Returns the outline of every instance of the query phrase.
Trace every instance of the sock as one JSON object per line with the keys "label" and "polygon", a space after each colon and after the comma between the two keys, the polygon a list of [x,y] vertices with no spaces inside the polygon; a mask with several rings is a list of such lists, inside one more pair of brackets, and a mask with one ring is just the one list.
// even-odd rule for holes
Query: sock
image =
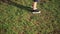
{"label": "sock", "polygon": [[36,10],[38,8],[33,8],[33,10]]}

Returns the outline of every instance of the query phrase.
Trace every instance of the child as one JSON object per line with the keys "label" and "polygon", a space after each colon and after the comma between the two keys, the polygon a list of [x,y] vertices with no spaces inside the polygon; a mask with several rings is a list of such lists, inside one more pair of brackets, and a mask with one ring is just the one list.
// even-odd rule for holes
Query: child
{"label": "child", "polygon": [[33,10],[32,13],[39,13],[42,12],[37,9],[37,4],[38,0],[32,0],[34,1],[32,7]]}

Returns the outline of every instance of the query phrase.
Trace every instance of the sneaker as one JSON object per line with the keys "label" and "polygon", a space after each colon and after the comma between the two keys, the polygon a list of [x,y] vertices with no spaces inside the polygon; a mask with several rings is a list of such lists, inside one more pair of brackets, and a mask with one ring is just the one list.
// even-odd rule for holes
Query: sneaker
{"label": "sneaker", "polygon": [[32,13],[35,14],[41,13],[41,11],[37,10],[33,10]]}

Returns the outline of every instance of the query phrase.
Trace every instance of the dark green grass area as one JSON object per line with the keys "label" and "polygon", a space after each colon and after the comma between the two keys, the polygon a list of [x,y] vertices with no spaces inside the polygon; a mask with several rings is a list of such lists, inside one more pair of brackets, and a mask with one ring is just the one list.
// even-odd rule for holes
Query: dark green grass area
{"label": "dark green grass area", "polygon": [[38,2],[38,9],[42,11],[41,12],[40,14],[32,14],[31,11],[31,6],[33,1],[31,0],[0,0],[0,34],[60,34],[60,0],[43,0]]}

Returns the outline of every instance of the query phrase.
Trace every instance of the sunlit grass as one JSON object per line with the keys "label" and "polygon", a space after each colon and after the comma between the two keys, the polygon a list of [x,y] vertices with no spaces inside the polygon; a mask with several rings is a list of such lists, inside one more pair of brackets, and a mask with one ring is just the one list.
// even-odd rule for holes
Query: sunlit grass
{"label": "sunlit grass", "polygon": [[[29,1],[29,0],[11,0],[10,3],[9,2],[4,2],[2,1],[0,2],[0,34],[60,34],[60,8],[59,7],[60,7],[60,4],[59,4],[60,2],[59,2],[60,0],[57,0],[57,1],[56,0],[52,0],[52,1],[46,1],[46,2],[43,2],[43,1],[40,3],[40,2],[38,3],[38,9],[41,10],[41,14],[32,14],[31,11],[28,10],[29,9],[28,7],[31,7],[32,4],[32,0]],[[27,7],[27,8],[26,7]],[[28,9],[27,8],[28,8]]]}

